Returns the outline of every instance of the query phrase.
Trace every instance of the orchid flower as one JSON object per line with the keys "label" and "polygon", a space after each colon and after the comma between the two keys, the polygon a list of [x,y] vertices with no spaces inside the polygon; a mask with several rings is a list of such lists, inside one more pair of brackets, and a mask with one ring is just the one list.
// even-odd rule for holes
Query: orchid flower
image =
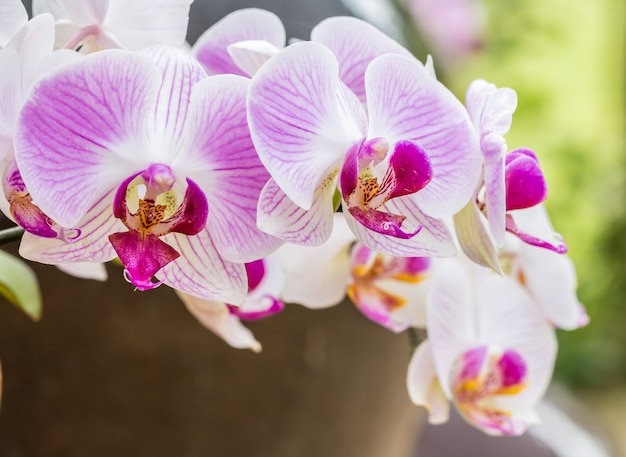
{"label": "orchid flower", "polygon": [[248,116],[251,134],[261,160],[272,176],[260,195],[258,224],[262,230],[286,241],[307,245],[321,245],[331,234],[336,203],[341,202],[348,224],[360,241],[369,248],[382,253],[401,256],[453,255],[456,250],[451,237],[441,218],[452,215],[466,204],[478,180],[479,166],[478,143],[466,112],[452,94],[431,76],[417,60],[390,53],[377,57],[368,66],[364,77],[368,111],[367,115],[360,101],[340,80],[338,59],[326,48],[316,43],[304,42],[289,46],[266,62],[253,77],[248,97]]}
{"label": "orchid flower", "polygon": [[[258,159],[250,139],[245,116],[245,96],[249,80],[231,75],[205,77],[204,71],[190,56],[175,48],[157,47],[138,53],[119,50],[104,51],[91,55],[44,78],[33,88],[22,111],[16,139],[16,159],[24,181],[40,208],[61,226],[80,230],[80,235],[70,243],[55,239],[46,240],[47,248],[39,250],[38,261],[55,264],[81,261],[104,262],[118,256],[124,265],[126,278],[139,289],[150,289],[162,282],[197,297],[241,304],[247,291],[243,262],[261,258],[276,248],[280,242],[256,230],[257,196],[268,176]],[[159,282],[151,281],[156,274]]]}
{"label": "orchid flower", "polygon": [[351,260],[351,268],[352,280],[347,290],[348,295],[357,308],[369,319],[396,333],[403,331],[410,327],[425,327],[425,301],[428,284],[426,280],[429,276],[432,259],[425,257],[396,257],[377,253],[360,244],[356,244],[352,249]]}
{"label": "orchid flower", "polygon": [[480,146],[483,157],[483,171],[482,178],[475,189],[474,196],[465,208],[454,216],[454,221],[459,243],[468,257],[479,264],[500,272],[497,249],[504,245],[504,236],[507,231],[514,234],[526,242],[562,253],[567,250],[561,239],[553,245],[548,241],[533,237],[519,229],[514,220],[512,211],[536,206],[547,198],[547,186],[536,155],[529,149],[516,149],[507,154],[507,146],[504,135],[510,128],[517,101],[516,93],[510,88],[498,88],[494,85],[483,80],[476,80],[469,86],[466,98],[467,109],[480,138]]}
{"label": "orchid flower", "polygon": [[103,49],[120,48],[138,50],[157,44],[179,47],[183,46],[187,29],[189,9],[192,0],[135,0],[131,2],[120,0],[33,0],[33,11],[35,15],[51,13],[56,22],[56,32],[55,49],[65,48],[79,51],[85,54]]}
{"label": "orchid flower", "polygon": [[261,345],[254,337],[251,331],[242,325],[241,321],[253,321],[268,317],[284,310],[284,304],[278,298],[284,285],[285,277],[282,267],[272,256],[245,264],[248,280],[248,293],[243,305],[236,307],[222,302],[205,300],[181,292],[177,293],[188,309],[201,324],[216,334],[233,347],[250,349],[256,352],[261,352]]}
{"label": "orchid flower", "polygon": [[478,267],[474,268],[474,277],[456,260],[446,259],[433,278],[427,305],[428,346],[418,348],[410,365],[408,377],[409,391],[413,400],[428,407],[434,422],[446,421],[445,403],[438,389],[450,400],[469,423],[492,435],[518,435],[538,419],[534,409],[544,394],[550,380],[556,353],[556,342],[554,331],[546,321],[524,289],[511,278],[498,276]]}
{"label": "orchid flower", "polygon": [[287,275],[282,295],[285,301],[302,305],[312,309],[326,308],[340,303],[347,294],[358,309],[368,318],[394,332],[401,332],[410,326],[425,327],[425,300],[428,284],[425,280],[430,274],[431,258],[394,257],[377,253],[358,243],[348,226],[342,213],[334,213],[333,233],[323,245],[314,247],[289,244],[285,244],[272,255],[280,261]]}

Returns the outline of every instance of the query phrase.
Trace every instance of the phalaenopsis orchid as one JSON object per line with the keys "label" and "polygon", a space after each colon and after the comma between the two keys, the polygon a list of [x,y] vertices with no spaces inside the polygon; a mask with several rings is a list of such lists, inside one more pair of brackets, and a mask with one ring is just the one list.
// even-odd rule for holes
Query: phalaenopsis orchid
{"label": "phalaenopsis orchid", "polygon": [[59,266],[71,274],[103,279],[102,263],[118,259],[125,279],[142,292],[164,284],[175,289],[194,317],[232,346],[260,351],[261,345],[241,322],[269,317],[293,302],[315,310],[339,304],[347,296],[367,318],[393,332],[420,330],[427,338],[417,347],[409,366],[408,387],[413,402],[428,407],[432,423],[446,421],[451,402],[468,422],[491,434],[520,434],[537,419],[534,409],[549,383],[556,353],[554,328],[576,329],[589,320],[576,295],[576,276],[562,239],[552,228],[543,205],[548,188],[536,153],[524,147],[508,152],[505,138],[517,105],[516,92],[477,79],[468,88],[465,105],[436,78],[432,59],[421,62],[395,41],[362,20],[346,17],[328,18],[313,28],[310,39],[287,45],[284,26],[274,13],[258,9],[238,10],[211,27],[192,48],[184,44],[190,0],[123,2],[119,0],[34,0],[32,20],[18,0],[5,0],[0,8],[0,155],[4,214],[25,230],[19,252],[27,259]]}

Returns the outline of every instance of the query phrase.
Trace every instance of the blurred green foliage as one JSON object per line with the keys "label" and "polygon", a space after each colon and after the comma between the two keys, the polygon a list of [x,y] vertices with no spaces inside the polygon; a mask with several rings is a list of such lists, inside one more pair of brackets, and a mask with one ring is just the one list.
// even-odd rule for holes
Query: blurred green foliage
{"label": "blurred green foliage", "polygon": [[450,68],[438,69],[438,73],[463,101],[468,83],[477,78],[483,78],[501,87],[510,87],[516,90],[519,102],[511,130],[506,136],[510,150],[522,146],[531,148],[538,154],[549,183],[548,209],[555,227],[564,236],[577,269],[579,280],[579,298],[587,307],[591,320],[589,327],[573,332],[559,332],[560,348],[556,376],[578,386],[599,387],[626,381],[626,223],[625,76],[624,21],[626,9],[624,0],[597,0],[593,2],[574,2],[567,0],[485,0],[487,23],[484,45],[476,54]]}

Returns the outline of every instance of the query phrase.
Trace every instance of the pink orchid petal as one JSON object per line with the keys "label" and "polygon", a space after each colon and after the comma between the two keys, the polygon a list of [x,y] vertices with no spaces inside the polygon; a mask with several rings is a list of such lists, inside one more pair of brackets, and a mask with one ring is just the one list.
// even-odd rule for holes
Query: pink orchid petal
{"label": "pink orchid petal", "polygon": [[160,84],[158,71],[153,64],[137,54],[123,51],[107,51],[91,55],[42,79],[33,89],[22,111],[16,135],[15,156],[23,178],[33,198],[44,212],[64,227],[75,226],[91,206],[103,195],[136,170],[145,168],[150,164],[139,154],[143,147],[146,116],[154,105],[155,93]]}
{"label": "pink orchid petal", "polygon": [[0,3],[0,48],[4,48],[11,39],[28,21],[28,15],[24,6],[20,0],[5,0]]}
{"label": "pink orchid petal", "polygon": [[282,297],[286,302],[299,304],[308,308],[317,309],[325,308],[339,304],[345,296],[350,277],[349,266],[349,248],[355,240],[354,235],[347,225],[343,213],[335,213],[333,217],[334,221],[331,236],[324,244],[314,247],[286,244],[277,250],[272,256],[278,260],[285,270],[286,275]]}
{"label": "pink orchid petal", "polygon": [[314,27],[311,34],[311,40],[327,47],[334,53],[339,63],[339,75],[341,79],[357,96],[362,102],[366,103],[366,95],[364,79],[365,71],[370,62],[380,55],[390,53],[403,55],[410,58],[414,58],[408,50],[368,23],[352,17],[335,17],[324,20]]}
{"label": "pink orchid petal", "polygon": [[245,102],[249,79],[232,75],[219,75],[209,77],[198,83],[194,89],[185,130],[187,142],[174,163],[180,170],[197,182],[207,195],[210,211],[207,225],[217,249],[225,259],[238,262],[246,262],[264,257],[280,245],[281,241],[260,231],[257,227],[257,206],[259,195],[269,176],[259,159],[252,143],[247,125]]}
{"label": "pink orchid petal", "polygon": [[243,304],[247,290],[247,281],[244,265],[227,262],[219,254],[207,230],[193,236],[187,236],[175,233],[163,236],[162,240],[171,246],[179,253],[180,257],[162,268],[157,277],[171,287],[200,298],[238,305]]}
{"label": "pink orchid petal", "polygon": [[264,187],[259,197],[258,216],[257,224],[261,230],[281,240],[296,244],[300,244],[308,246],[318,246],[328,240],[332,231],[334,210],[333,205],[334,181],[321,186],[315,191],[313,203],[309,210],[304,210],[289,199],[272,178]]}
{"label": "pink orchid petal", "polygon": [[265,10],[254,8],[249,8],[236,11],[226,16],[212,26],[202,34],[193,47],[192,53],[204,67],[208,74],[233,74],[245,76],[252,75],[234,62],[228,49],[230,45],[243,41],[254,40],[264,41],[278,48],[284,48],[286,40],[286,34],[281,21],[275,14]]}
{"label": "pink orchid petal", "polygon": [[250,76],[254,75],[263,64],[282,49],[275,46],[267,41],[255,40],[249,40],[235,43],[228,46],[228,53],[233,61],[245,74]]}
{"label": "pink orchid petal", "polygon": [[229,312],[228,308],[224,303],[205,300],[177,291],[178,296],[183,302],[189,311],[199,322],[202,325],[224,340],[228,344],[233,347],[239,349],[250,349],[256,352],[261,352],[261,345],[254,337],[251,331],[242,325],[240,319]]}
{"label": "pink orchid petal", "polygon": [[479,340],[502,349],[512,349],[520,354],[527,366],[529,382],[525,389],[518,394],[505,399],[508,410],[528,409],[538,402],[545,392],[551,379],[557,347],[554,331],[525,291],[511,278],[492,275],[481,286],[480,304],[478,318]]}
{"label": "pink orchid petal", "polygon": [[356,97],[348,91],[339,79],[337,61],[329,50],[316,43],[302,42],[288,47],[270,59],[253,77],[248,96],[248,117],[251,135],[260,158],[274,179],[292,201],[304,209],[311,209],[315,191],[324,179],[338,169],[343,156],[353,144],[364,136],[361,130],[362,118],[359,114]]}
{"label": "pink orchid petal", "polygon": [[207,75],[200,65],[189,55],[185,51],[171,47],[155,46],[142,51],[141,54],[147,56],[162,71],[162,81],[157,96],[157,101],[154,114],[150,119],[150,141],[149,152],[154,162],[170,163],[172,159],[183,147],[184,138],[183,131],[190,107],[190,101],[192,90],[195,84]]}
{"label": "pink orchid petal", "polygon": [[452,259],[442,261],[432,281],[431,290],[427,300],[427,326],[438,378],[444,391],[448,398],[452,397],[450,386],[452,371],[459,356],[476,341],[476,321],[474,307],[472,300],[472,285],[468,274],[461,263]]}
{"label": "pink orchid petal", "polygon": [[120,221],[111,216],[111,203],[114,195],[110,193],[95,204],[87,213],[73,231],[79,232],[79,236],[71,241],[66,241],[59,238],[41,238],[25,232],[20,245],[20,255],[27,259],[48,264],[62,264],[80,262],[90,262],[101,263],[109,261],[116,257],[115,252],[108,239],[109,235],[126,229]]}
{"label": "pink orchid petal", "polygon": [[416,196],[422,211],[430,216],[438,218],[450,216],[462,208],[467,202],[473,193],[478,181],[481,163],[477,137],[465,109],[449,90],[432,78],[418,61],[397,55],[387,54],[377,58],[368,66],[365,78],[370,123],[368,138],[381,137],[387,139],[391,145],[399,140],[411,140],[425,150],[433,169],[433,179]]}
{"label": "pink orchid petal", "polygon": [[407,239],[385,235],[371,230],[355,220],[349,212],[344,213],[348,224],[355,234],[358,240],[374,251],[390,255],[405,257],[425,257],[434,256],[443,257],[455,255],[456,249],[451,235],[445,224],[440,220],[432,218],[422,213],[411,196],[394,199],[385,204],[383,208],[392,214],[400,214],[408,218],[403,222],[402,230],[408,233],[412,233],[419,229],[419,233]]}
{"label": "pink orchid petal", "polygon": [[56,265],[58,269],[72,276],[83,279],[89,279],[103,282],[108,279],[108,274],[104,264],[100,263],[76,262],[78,263],[64,264]]}
{"label": "pink orchid petal", "polygon": [[506,159],[505,177],[506,185],[506,211],[528,208],[542,203],[547,197],[547,185],[538,161],[535,154],[531,151],[526,149],[517,149],[507,154]]}
{"label": "pink orchid petal", "polygon": [[428,419],[430,424],[439,424],[446,423],[449,418],[450,402],[446,397],[436,376],[435,365],[431,346],[429,341],[425,340],[417,348],[410,361],[407,373],[407,386],[410,398],[414,404],[424,406],[428,411],[429,415]]}

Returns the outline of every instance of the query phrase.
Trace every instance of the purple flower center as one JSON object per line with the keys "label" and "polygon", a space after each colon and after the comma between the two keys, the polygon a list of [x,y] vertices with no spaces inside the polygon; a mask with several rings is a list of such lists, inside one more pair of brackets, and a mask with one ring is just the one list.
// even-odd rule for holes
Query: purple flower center
{"label": "purple flower center", "polygon": [[409,140],[398,141],[391,152],[387,141],[380,137],[355,144],[348,152],[341,170],[340,179],[342,196],[351,215],[367,228],[379,233],[399,238],[406,239],[413,237],[420,231],[421,227],[410,233],[402,230],[401,226],[407,216],[394,214],[385,210],[384,204],[394,198],[416,193],[427,185],[433,177],[433,171],[427,154],[421,147]]}
{"label": "purple flower center", "polygon": [[180,256],[176,250],[158,238],[164,235],[173,232],[191,236],[195,235],[205,228],[208,215],[208,203],[204,193],[194,181],[187,179],[187,187],[182,198],[173,172],[169,166],[162,164],[152,164],[149,168],[127,178],[119,187],[114,200],[114,215],[122,221],[129,231],[116,233],[108,237],[125,267],[126,278],[140,290],[151,289],[161,284],[151,280],[159,270]]}

